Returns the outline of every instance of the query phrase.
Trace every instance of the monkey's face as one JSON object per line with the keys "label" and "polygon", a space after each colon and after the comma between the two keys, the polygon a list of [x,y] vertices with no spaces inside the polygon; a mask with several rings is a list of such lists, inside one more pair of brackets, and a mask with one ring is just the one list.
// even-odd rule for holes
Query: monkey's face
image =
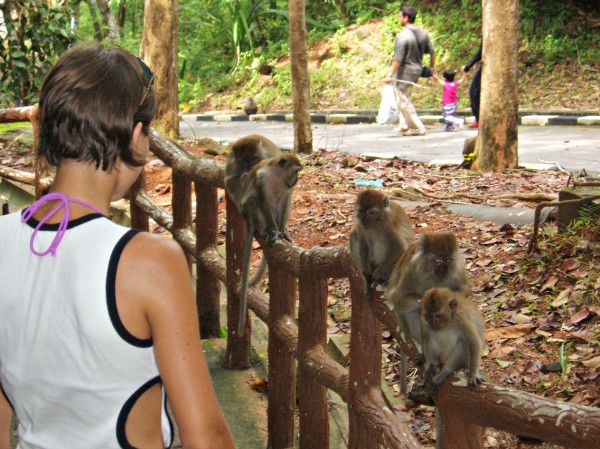
{"label": "monkey's face", "polygon": [[300,170],[300,166],[294,169],[294,170],[290,175],[286,181],[286,184],[288,188],[292,188],[293,187],[297,184],[298,178],[298,171]]}
{"label": "monkey's face", "polygon": [[289,188],[291,188],[295,186],[298,180],[298,173],[302,167],[299,159],[295,155],[291,154],[287,154],[281,157],[280,157],[277,163],[281,174],[284,178],[285,185]]}
{"label": "monkey's face", "polygon": [[365,227],[370,227],[379,222],[381,218],[380,209],[376,207],[360,207],[358,210],[358,217],[359,219]]}
{"label": "monkey's face", "polygon": [[452,261],[452,257],[437,255],[433,259],[433,266],[434,272],[437,278],[441,280],[441,279],[445,278],[448,273],[449,268]]}
{"label": "monkey's face", "polygon": [[443,310],[439,310],[432,313],[425,313],[424,316],[427,322],[432,329],[438,331],[444,329],[448,323],[450,318],[448,312]]}

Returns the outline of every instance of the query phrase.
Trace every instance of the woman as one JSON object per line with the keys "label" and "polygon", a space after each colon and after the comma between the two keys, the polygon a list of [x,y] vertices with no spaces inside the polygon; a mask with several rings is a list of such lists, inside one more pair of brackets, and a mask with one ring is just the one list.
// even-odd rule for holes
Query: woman
{"label": "woman", "polygon": [[124,50],[80,45],[66,52],[46,77],[40,94],[38,155],[58,168],[51,192],[23,212],[0,217],[0,387],[0,449],[8,448],[11,411],[18,417],[20,448],[170,448],[173,431],[165,410],[167,397],[177,423],[183,448],[234,448],[232,439],[216,399],[200,343],[196,309],[192,286],[183,252],[174,240],[121,227],[108,220],[110,202],[122,198],[139,174],[149,152],[149,125],[156,112],[156,100],[152,90],[153,74],[142,61]]}

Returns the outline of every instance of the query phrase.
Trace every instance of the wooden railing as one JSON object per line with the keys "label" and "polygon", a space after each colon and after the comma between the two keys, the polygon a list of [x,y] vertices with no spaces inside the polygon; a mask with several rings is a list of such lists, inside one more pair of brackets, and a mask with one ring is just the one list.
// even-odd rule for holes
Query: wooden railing
{"label": "wooden railing", "polygon": [[[282,449],[294,446],[294,419],[297,406],[299,414],[299,444],[301,449],[323,449],[329,447],[326,390],[330,389],[338,393],[348,405],[349,421],[349,445],[350,449],[403,448],[419,448],[419,443],[411,433],[403,416],[387,407],[381,391],[381,332],[384,324],[413,361],[416,355],[414,348],[397,330],[395,314],[389,310],[380,296],[370,303],[365,298],[362,278],[353,269],[347,247],[303,249],[281,241],[272,246],[262,245],[269,264],[269,298],[254,287],[249,290],[248,305],[269,328],[268,356],[269,376],[268,431],[270,448]],[[146,228],[148,216],[167,229],[196,263],[197,277],[196,291],[203,339],[218,336],[220,326],[218,313],[220,281],[225,284],[227,291],[227,346],[224,364],[233,370],[250,367],[250,320],[242,336],[237,334],[239,285],[245,225],[231,202],[227,202],[226,257],[217,252],[217,227],[218,215],[217,188],[223,188],[223,165],[210,159],[192,157],[184,148],[152,131],[151,136],[151,151],[173,169],[173,186],[172,215],[154,204],[143,191],[143,179],[135,186],[138,190],[131,194],[132,226]],[[600,409],[550,400],[534,395],[487,383],[474,389],[467,388],[465,376],[458,372],[451,380],[444,383],[435,398],[439,411],[438,436],[444,449],[483,449],[483,429],[489,427],[571,448],[596,448],[600,439]],[[332,278],[348,278],[351,286],[352,311],[349,370],[327,355],[327,281]],[[193,182],[196,198],[195,233],[191,227],[191,186]],[[296,322],[294,308],[298,294],[299,306]],[[0,109],[0,123],[5,112]]]}

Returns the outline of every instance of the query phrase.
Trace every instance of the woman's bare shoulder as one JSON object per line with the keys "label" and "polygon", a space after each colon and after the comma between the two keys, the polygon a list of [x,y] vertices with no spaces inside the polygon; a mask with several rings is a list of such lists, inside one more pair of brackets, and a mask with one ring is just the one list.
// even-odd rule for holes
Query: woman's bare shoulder
{"label": "woman's bare shoulder", "polygon": [[189,270],[183,249],[175,240],[166,237],[145,232],[139,232],[126,246],[123,256],[123,267],[129,274],[130,280],[134,280],[142,289],[142,285],[151,290],[155,288],[161,289],[170,284],[181,281],[185,278],[189,279]]}

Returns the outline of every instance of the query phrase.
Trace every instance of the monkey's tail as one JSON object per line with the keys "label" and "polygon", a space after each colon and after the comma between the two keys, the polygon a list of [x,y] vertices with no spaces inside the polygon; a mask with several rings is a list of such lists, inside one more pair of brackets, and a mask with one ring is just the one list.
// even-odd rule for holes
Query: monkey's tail
{"label": "monkey's tail", "polygon": [[252,249],[253,233],[252,227],[248,223],[247,228],[246,237],[244,245],[244,252],[243,259],[241,283],[240,287],[239,308],[238,331],[239,336],[243,335],[246,323],[247,309],[247,294],[249,277],[249,273]]}
{"label": "monkey's tail", "polygon": [[265,274],[267,270],[268,264],[265,256],[263,255],[259,266],[256,272],[252,278],[249,282],[249,285],[254,286],[259,282],[261,281]]}

